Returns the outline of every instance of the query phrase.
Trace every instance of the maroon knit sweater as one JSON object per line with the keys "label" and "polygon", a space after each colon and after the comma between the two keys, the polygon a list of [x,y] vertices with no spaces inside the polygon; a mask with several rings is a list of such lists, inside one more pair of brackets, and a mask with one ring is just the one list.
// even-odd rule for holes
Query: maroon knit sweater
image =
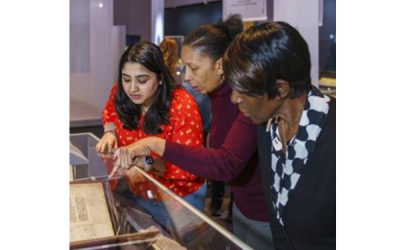
{"label": "maroon knit sweater", "polygon": [[237,106],[230,102],[231,88],[225,83],[209,94],[212,107],[212,121],[210,133],[210,149],[202,147],[188,147],[180,144],[167,141],[163,159],[176,165],[184,170],[205,178],[212,180],[224,181],[229,184],[234,195],[234,201],[240,211],[249,219],[260,221],[268,221],[268,216],[263,193],[261,177],[258,161],[257,150],[257,127],[247,118],[240,113]]}

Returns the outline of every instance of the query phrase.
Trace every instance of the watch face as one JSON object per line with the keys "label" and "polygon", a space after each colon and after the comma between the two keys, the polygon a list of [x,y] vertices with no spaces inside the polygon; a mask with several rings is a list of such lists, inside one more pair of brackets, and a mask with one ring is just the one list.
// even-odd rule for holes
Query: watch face
{"label": "watch face", "polygon": [[152,165],[154,162],[154,161],[153,157],[149,156],[146,156],[145,159],[146,164]]}

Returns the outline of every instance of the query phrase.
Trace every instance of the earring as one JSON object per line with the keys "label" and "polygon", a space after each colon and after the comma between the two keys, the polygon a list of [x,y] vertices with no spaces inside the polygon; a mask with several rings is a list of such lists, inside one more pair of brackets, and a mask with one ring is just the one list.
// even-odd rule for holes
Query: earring
{"label": "earring", "polygon": [[162,81],[161,82],[160,80],[159,85],[162,85]]}

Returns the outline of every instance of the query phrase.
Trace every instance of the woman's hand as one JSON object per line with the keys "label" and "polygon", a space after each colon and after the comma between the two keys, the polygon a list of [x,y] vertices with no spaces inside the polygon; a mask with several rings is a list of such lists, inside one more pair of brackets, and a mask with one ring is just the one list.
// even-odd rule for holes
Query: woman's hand
{"label": "woman's hand", "polygon": [[[160,158],[155,158],[148,156],[139,156],[135,158],[134,165],[142,169],[146,172],[150,171],[156,175],[160,176],[164,175],[165,171],[166,171],[165,166],[165,162]],[[153,160],[147,162],[146,164],[146,158],[149,157]],[[148,163],[151,162],[153,163]]]}
{"label": "woman's hand", "polygon": [[134,161],[134,165],[146,171],[146,173],[149,169],[150,171],[149,166],[151,169],[151,165],[146,164],[145,160],[146,156],[139,156],[137,157],[136,157]]}
{"label": "woman's hand", "polygon": [[98,153],[105,154],[111,153],[115,151],[118,147],[117,142],[117,138],[114,132],[113,131],[109,131],[105,133],[104,133],[101,139],[96,145],[96,150]]}
{"label": "woman's hand", "polygon": [[131,144],[127,146],[121,147],[114,153],[114,164],[126,170],[127,170],[138,162],[140,156],[143,156],[150,155],[151,151],[149,147],[144,143],[142,141],[138,141],[136,142]]}
{"label": "woman's hand", "polygon": [[146,155],[150,155],[151,151],[150,147],[147,145],[149,137],[144,139],[140,140],[127,146],[121,147],[116,150],[114,154],[114,167],[109,177],[110,178],[120,169],[124,170],[124,171],[128,170],[135,165],[139,164],[140,158],[146,156]]}
{"label": "woman's hand", "polygon": [[121,147],[115,151],[114,156],[114,167],[109,177],[110,178],[116,173],[119,168],[126,170],[130,169],[132,166],[136,165],[142,155],[143,156],[149,155],[152,151],[159,155],[163,155],[165,148],[165,140],[157,137],[148,137],[138,141],[127,146]]}

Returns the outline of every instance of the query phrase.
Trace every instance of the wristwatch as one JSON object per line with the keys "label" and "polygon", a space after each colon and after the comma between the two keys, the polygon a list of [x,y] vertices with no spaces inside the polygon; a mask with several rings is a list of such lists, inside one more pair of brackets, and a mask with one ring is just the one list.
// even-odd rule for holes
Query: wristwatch
{"label": "wristwatch", "polygon": [[150,170],[152,165],[154,164],[154,160],[152,156],[145,156],[145,159],[144,163],[145,167],[144,169],[146,172]]}

